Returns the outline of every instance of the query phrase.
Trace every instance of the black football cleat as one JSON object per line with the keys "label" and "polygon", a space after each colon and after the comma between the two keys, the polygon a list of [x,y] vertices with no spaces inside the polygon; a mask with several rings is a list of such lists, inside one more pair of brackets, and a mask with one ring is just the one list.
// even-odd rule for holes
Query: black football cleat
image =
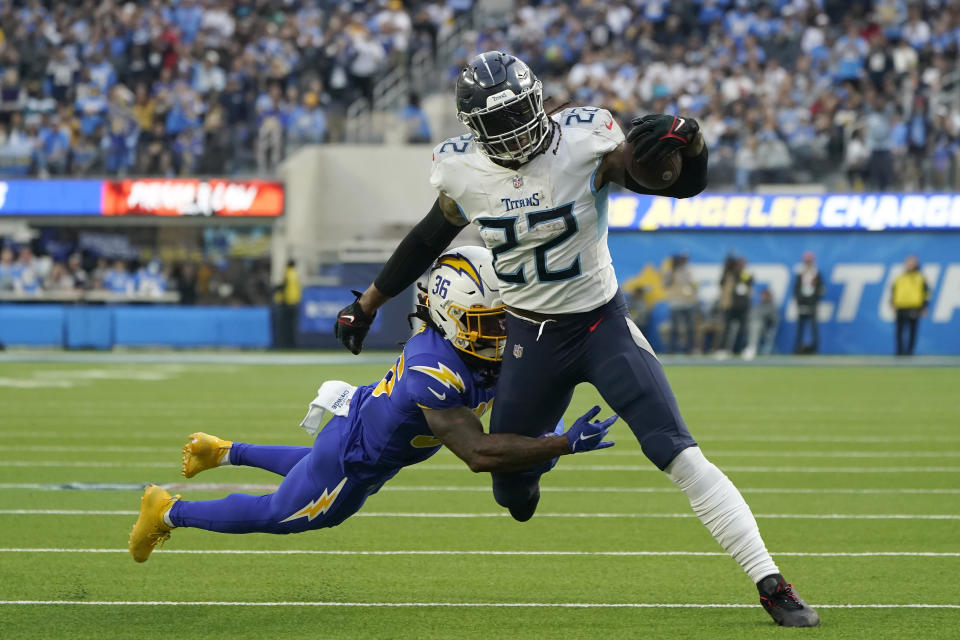
{"label": "black football cleat", "polygon": [[788,627],[812,627],[819,626],[820,621],[818,613],[808,605],[794,592],[791,584],[786,583],[781,574],[772,574],[762,579],[757,585],[761,603],[764,608],[778,625]]}
{"label": "black football cleat", "polygon": [[508,508],[509,512],[513,518],[519,522],[525,522],[531,519],[535,512],[540,498],[540,492],[538,486],[535,491],[528,501],[524,505],[518,506],[512,506]]}

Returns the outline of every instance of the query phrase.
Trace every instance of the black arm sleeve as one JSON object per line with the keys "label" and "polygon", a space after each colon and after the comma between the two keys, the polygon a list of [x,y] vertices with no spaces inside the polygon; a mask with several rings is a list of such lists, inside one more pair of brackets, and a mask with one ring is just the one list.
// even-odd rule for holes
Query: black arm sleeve
{"label": "black arm sleeve", "polygon": [[444,216],[437,199],[429,212],[404,238],[383,267],[373,283],[383,295],[394,297],[418,279],[450,243],[463,227],[451,223]]}
{"label": "black arm sleeve", "polygon": [[635,193],[666,196],[676,198],[688,198],[699,194],[707,187],[707,180],[708,152],[706,145],[698,156],[690,158],[683,156],[682,161],[682,167],[680,175],[676,182],[668,188],[660,191],[649,190],[635,182],[628,172],[624,171],[625,187]]}

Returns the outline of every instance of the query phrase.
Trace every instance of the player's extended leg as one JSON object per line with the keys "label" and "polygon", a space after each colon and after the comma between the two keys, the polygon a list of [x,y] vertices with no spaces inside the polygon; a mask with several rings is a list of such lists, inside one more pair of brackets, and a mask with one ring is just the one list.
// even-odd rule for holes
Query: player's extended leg
{"label": "player's extended leg", "polygon": [[368,497],[383,484],[357,483],[346,478],[340,457],[340,438],[346,421],[334,418],[317,438],[309,454],[296,463],[286,476],[276,492],[265,495],[234,494],[218,500],[191,502],[172,497],[159,487],[149,487],[141,503],[140,517],[132,530],[129,545],[135,560],[143,563],[158,543],[169,537],[170,530],[176,527],[193,527],[225,533],[245,533],[258,532],[284,534],[335,526],[357,511]]}
{"label": "player's extended leg", "polygon": [[[564,377],[556,361],[557,349],[547,332],[541,332],[539,325],[508,315],[507,326],[508,338],[490,423],[490,433],[514,433],[536,437],[553,431],[572,398],[574,384]],[[548,467],[542,466],[536,469],[517,473],[491,473],[494,498],[498,504],[508,509],[515,519],[522,522],[531,519],[539,500],[539,479]]]}
{"label": "player's extended leg", "polygon": [[217,466],[238,465],[260,468],[284,476],[305,456],[311,451],[311,447],[260,445],[228,441],[202,432],[198,432],[190,435],[182,451],[182,475],[190,479],[201,472]]}
{"label": "player's extended leg", "polygon": [[778,624],[790,626],[814,626],[820,622],[817,614],[802,601],[783,580],[761,537],[753,514],[735,486],[719,469],[705,458],[686,427],[662,367],[639,330],[628,317],[624,304],[610,304],[610,312],[586,339],[582,351],[589,381],[594,384],[606,401],[628,424],[640,443],[645,455],[673,481],[687,496],[695,513],[725,550],[736,560],[759,588],[762,604]]}
{"label": "player's extended leg", "polygon": [[311,452],[312,447],[269,445],[258,445],[239,442],[235,442],[231,450],[229,458],[231,465],[240,465],[264,469],[285,477],[303,458]]}

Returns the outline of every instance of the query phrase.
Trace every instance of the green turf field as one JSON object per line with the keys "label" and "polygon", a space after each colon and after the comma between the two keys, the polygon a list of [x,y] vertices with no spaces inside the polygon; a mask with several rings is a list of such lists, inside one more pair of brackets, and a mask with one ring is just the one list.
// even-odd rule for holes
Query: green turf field
{"label": "green turf field", "polygon": [[[333,377],[365,384],[381,377],[387,365],[317,366],[0,363],[0,638],[604,638],[760,638],[807,635],[822,638],[960,638],[960,601],[954,581],[960,567],[960,368],[667,367],[686,418],[708,457],[726,470],[753,508],[766,542],[785,575],[810,604],[823,604],[821,629],[779,630],[758,605],[753,585],[692,515],[684,497],[642,456],[628,429],[619,422],[612,431],[616,448],[564,458],[544,480],[538,516],[523,525],[503,516],[490,497],[487,476],[473,474],[446,450],[424,464],[403,471],[354,518],[334,529],[291,536],[233,536],[181,529],[143,566],[134,563],[125,550],[143,482],[174,484],[186,499],[214,498],[229,491],[210,484],[274,484],[276,477],[257,469],[219,468],[187,481],[179,476],[180,449],[188,433],[201,429],[232,440],[307,445],[310,439],[297,426],[320,381]],[[566,417],[571,420],[596,400],[595,391],[582,387]],[[83,484],[115,485],[93,490]]]}

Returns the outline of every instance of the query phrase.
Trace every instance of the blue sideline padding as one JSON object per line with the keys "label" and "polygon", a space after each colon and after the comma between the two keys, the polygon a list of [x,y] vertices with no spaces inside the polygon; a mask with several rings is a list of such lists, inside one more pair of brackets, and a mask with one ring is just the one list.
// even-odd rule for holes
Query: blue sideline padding
{"label": "blue sideline padding", "polygon": [[72,349],[110,349],[113,344],[113,312],[111,307],[99,306],[73,306],[65,308],[65,347]]}
{"label": "blue sideline padding", "polygon": [[268,308],[165,307],[117,307],[114,312],[115,344],[127,346],[214,347],[268,347],[271,342],[271,332]]}
{"label": "blue sideline padding", "polygon": [[72,305],[11,303],[0,305],[0,342],[10,345],[108,349],[114,346],[151,346],[181,348],[203,347],[264,348],[271,346],[271,329],[269,309],[265,307],[230,308],[212,307],[182,307],[167,305],[132,305],[76,306]]}
{"label": "blue sideline padding", "polygon": [[0,309],[0,342],[9,345],[44,346],[58,347],[64,344],[64,306],[55,304],[1,304]]}

